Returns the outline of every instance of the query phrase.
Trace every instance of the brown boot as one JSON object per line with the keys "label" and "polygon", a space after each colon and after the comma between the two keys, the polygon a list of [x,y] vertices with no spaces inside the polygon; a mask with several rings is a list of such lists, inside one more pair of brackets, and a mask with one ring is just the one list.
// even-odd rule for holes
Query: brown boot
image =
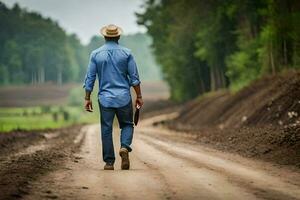
{"label": "brown boot", "polygon": [[128,170],[130,168],[129,153],[127,149],[125,148],[121,148],[119,152],[119,156],[120,155],[122,160],[121,165],[121,169],[124,170]]}
{"label": "brown boot", "polygon": [[104,167],[104,170],[114,170],[114,165],[110,163],[106,163]]}

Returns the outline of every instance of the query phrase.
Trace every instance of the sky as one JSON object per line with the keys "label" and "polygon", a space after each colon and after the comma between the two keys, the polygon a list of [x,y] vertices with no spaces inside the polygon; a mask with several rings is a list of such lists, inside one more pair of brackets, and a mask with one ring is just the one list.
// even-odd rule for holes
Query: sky
{"label": "sky", "polygon": [[40,13],[45,17],[49,17],[56,21],[69,33],[76,33],[80,39],[85,44],[87,44],[92,36],[99,34],[100,28],[108,24],[115,24],[123,28],[125,34],[130,34],[138,32],[145,32],[144,28],[136,24],[136,18],[134,13],[142,11],[141,5],[143,4],[144,0],[0,0],[6,4],[9,7],[13,6],[16,2],[23,8],[25,8],[30,11],[36,11]]}

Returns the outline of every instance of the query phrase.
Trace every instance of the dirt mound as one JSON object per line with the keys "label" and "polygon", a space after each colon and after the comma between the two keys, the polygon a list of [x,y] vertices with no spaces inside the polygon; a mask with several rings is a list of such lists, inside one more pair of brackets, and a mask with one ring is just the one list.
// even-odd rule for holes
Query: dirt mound
{"label": "dirt mound", "polygon": [[279,75],[264,77],[245,88],[235,94],[231,94],[227,91],[221,91],[204,95],[187,103],[181,111],[177,118],[167,123],[169,127],[177,130],[194,132],[199,135],[199,141],[216,146],[221,149],[237,152],[244,155],[258,157],[283,164],[290,164],[300,166],[300,72],[288,72]]}

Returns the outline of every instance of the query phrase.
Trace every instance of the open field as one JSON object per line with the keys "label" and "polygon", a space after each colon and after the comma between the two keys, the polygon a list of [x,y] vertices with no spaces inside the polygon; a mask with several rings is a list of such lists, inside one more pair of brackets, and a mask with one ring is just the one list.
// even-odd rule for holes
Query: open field
{"label": "open field", "polygon": [[0,107],[26,107],[30,106],[53,105],[63,105],[67,103],[69,94],[72,89],[79,86],[75,84],[60,85],[48,84],[43,85],[29,86],[8,86],[0,88]]}
{"label": "open field", "polygon": [[81,84],[72,84],[57,86],[59,85],[44,84],[46,85],[32,86],[9,86],[0,88],[0,93],[1,97],[0,102],[0,132],[6,132],[14,130],[30,130],[54,128],[58,128],[76,124],[89,123],[98,121],[98,116],[97,112],[91,113],[86,113],[83,108],[83,90]]}
{"label": "open field", "polygon": [[[97,98],[98,87],[96,81],[94,91],[92,95],[95,112],[91,113],[84,112],[83,105],[84,90],[81,84],[55,85],[48,84],[36,86],[9,86],[0,88],[0,132],[6,132],[19,129],[24,130],[56,128],[68,126],[73,124],[92,123],[98,122],[99,116]],[[149,104],[152,110],[151,104],[155,103],[156,105],[161,104],[168,104],[165,100],[169,97],[168,88],[164,82],[146,82],[141,84],[145,101],[145,109],[149,111]]]}
{"label": "open field", "polygon": [[[71,93],[74,93],[74,90],[77,91],[76,97],[72,96],[75,98],[83,99],[84,95],[84,89],[82,88],[82,84],[69,84],[63,85],[47,84],[42,85],[38,85],[34,86],[29,85],[27,86],[10,86],[0,87],[0,107],[30,107],[46,105],[65,105],[69,103]],[[168,88],[165,82],[158,81],[152,82],[146,81],[142,83],[142,89],[144,97],[147,100],[167,99],[169,96]],[[98,90],[97,83],[96,81],[93,96],[96,97]]]}

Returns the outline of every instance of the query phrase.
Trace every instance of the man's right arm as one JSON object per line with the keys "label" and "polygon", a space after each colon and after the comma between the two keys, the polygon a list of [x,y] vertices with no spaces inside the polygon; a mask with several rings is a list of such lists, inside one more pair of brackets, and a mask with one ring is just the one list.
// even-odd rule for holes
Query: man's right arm
{"label": "man's right arm", "polygon": [[85,88],[85,107],[86,111],[92,112],[93,111],[92,102],[90,98],[91,93],[93,89],[96,78],[96,64],[93,57],[93,54],[91,54],[89,62],[86,76],[83,87]]}

